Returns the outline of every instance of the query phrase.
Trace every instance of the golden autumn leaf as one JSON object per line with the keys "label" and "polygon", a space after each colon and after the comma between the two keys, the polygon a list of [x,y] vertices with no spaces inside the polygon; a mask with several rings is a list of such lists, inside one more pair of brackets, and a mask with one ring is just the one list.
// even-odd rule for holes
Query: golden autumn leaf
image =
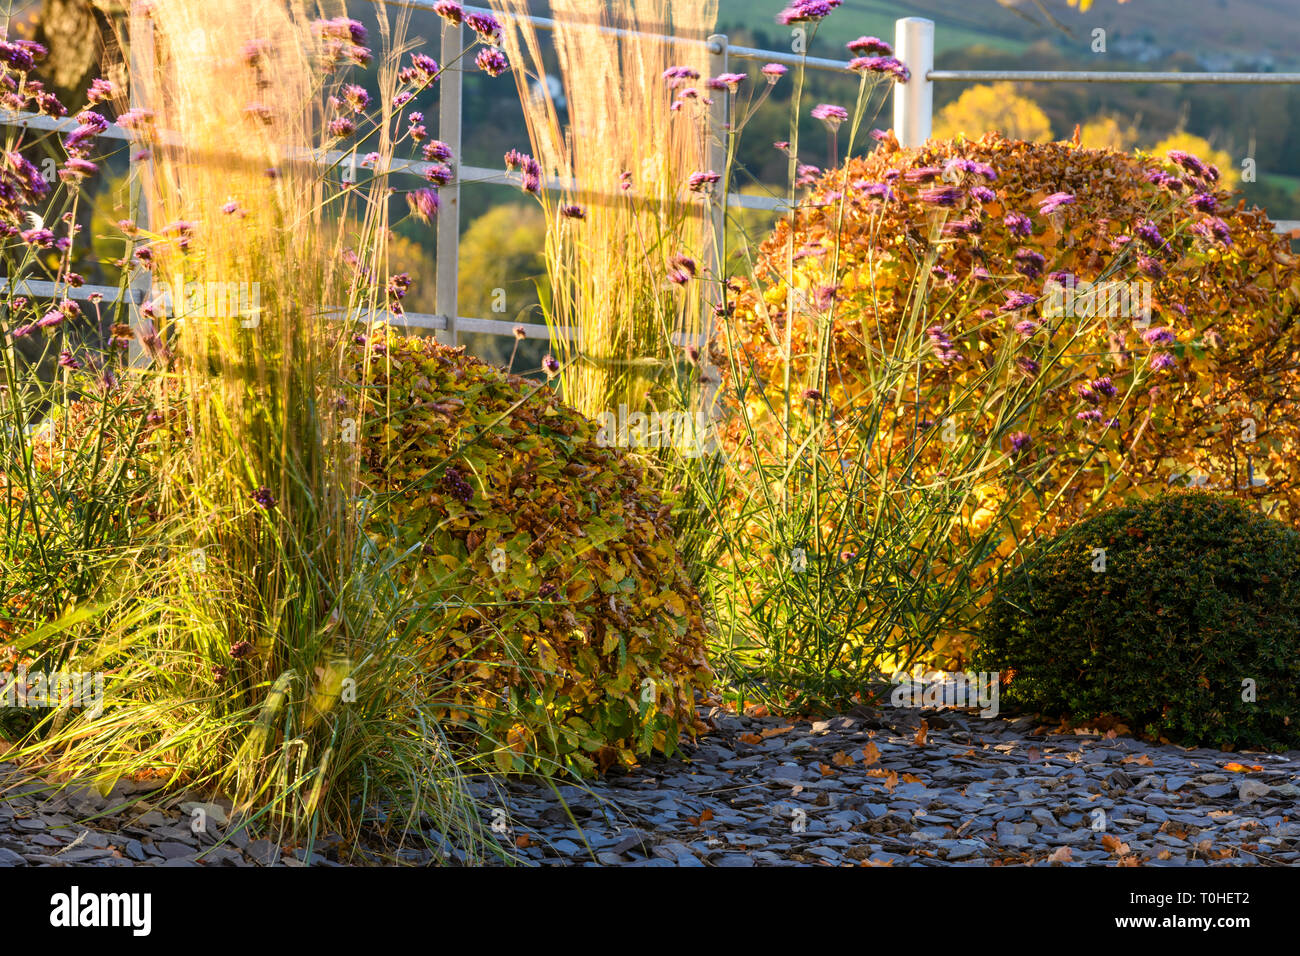
{"label": "golden autumn leaf", "polygon": [[854,765],[854,761],[853,757],[842,751],[837,751],[832,757],[832,764],[842,767]]}
{"label": "golden autumn leaf", "polygon": [[1262,765],[1245,765],[1235,762],[1230,762],[1225,765],[1223,769],[1230,772],[1242,773],[1247,772],[1258,772],[1263,770]]}
{"label": "golden autumn leaf", "polygon": [[880,758],[880,753],[878,747],[872,742],[868,742],[862,751],[864,759],[864,766],[870,766],[878,762]]}
{"label": "golden autumn leaf", "polygon": [[927,720],[922,719],[919,727],[913,739],[914,744],[920,746],[925,746],[927,741],[929,725]]}
{"label": "golden autumn leaf", "polygon": [[1072,861],[1072,853],[1070,847],[1066,846],[1061,846],[1048,858],[1048,862],[1057,863],[1066,863]]}

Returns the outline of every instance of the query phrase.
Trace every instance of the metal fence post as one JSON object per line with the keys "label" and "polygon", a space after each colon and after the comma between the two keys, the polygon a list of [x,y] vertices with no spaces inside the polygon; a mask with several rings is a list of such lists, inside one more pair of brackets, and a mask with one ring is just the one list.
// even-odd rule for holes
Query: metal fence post
{"label": "metal fence post", "polygon": [[[728,198],[726,168],[730,130],[730,93],[724,89],[711,91],[710,134],[708,153],[709,168],[723,177],[711,207],[711,222],[712,234],[709,258],[709,268],[713,281],[706,286],[704,337],[701,348],[705,348],[712,335],[713,315],[711,306],[722,302],[724,297],[722,286],[725,264],[722,260],[725,220]],[[707,40],[709,77],[713,78],[729,71],[728,40],[727,35],[713,34]]]}
{"label": "metal fence post", "polygon": [[[132,5],[128,15],[129,70],[128,75],[129,106],[133,109],[145,109],[146,103],[141,88],[140,76],[143,70],[152,70],[156,68],[153,32],[154,26],[146,3],[138,2]],[[129,183],[129,201],[137,231],[147,231],[148,209],[143,180],[148,159],[136,160],[137,144],[128,139]],[[137,268],[129,289],[128,322],[134,330],[143,323],[142,310],[152,296],[152,273],[134,261],[135,240],[127,256],[127,268]],[[128,350],[127,361],[132,367],[147,364],[149,360],[138,338],[132,338]]]}
{"label": "metal fence post", "polygon": [[436,310],[446,320],[446,340],[450,345],[457,346],[458,284],[460,227],[460,189],[459,180],[462,156],[462,104],[463,72],[460,66],[449,66],[463,53],[463,27],[459,24],[444,23],[442,27],[441,50],[443,70],[439,78],[439,138],[451,148],[454,173],[452,181],[439,189],[440,204],[437,221],[436,274]]}
{"label": "metal fence post", "polygon": [[910,70],[910,79],[905,83],[894,84],[894,132],[901,146],[914,147],[922,145],[931,136],[933,105],[933,83],[929,76],[934,63],[934,23],[929,19],[910,17],[896,20],[895,54]]}

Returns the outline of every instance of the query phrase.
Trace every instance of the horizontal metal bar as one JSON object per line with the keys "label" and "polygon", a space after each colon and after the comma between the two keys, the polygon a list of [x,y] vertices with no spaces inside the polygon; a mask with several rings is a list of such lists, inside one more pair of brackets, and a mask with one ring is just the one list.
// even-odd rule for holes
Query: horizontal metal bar
{"label": "horizontal metal bar", "polygon": [[[115,286],[106,286],[86,285],[79,287],[70,287],[63,283],[56,283],[44,280],[20,279],[15,282],[14,291],[20,294],[40,298],[67,297],[75,300],[88,301],[93,294],[101,295],[105,303],[117,303],[122,290]],[[6,277],[0,277],[0,295],[10,292],[10,280]],[[139,303],[139,297],[127,289],[126,300]]]}
{"label": "horizontal metal bar", "polygon": [[1007,81],[1014,82],[1153,83],[1178,84],[1188,83],[1209,84],[1300,84],[1300,73],[1185,72],[1093,71],[1004,71],[930,70],[927,77],[932,81],[983,82]]}
{"label": "horizontal metal bar", "polygon": [[849,73],[849,61],[810,56],[741,46],[727,45],[728,56],[746,59],[763,60],[796,67],[802,66],[825,71]]}

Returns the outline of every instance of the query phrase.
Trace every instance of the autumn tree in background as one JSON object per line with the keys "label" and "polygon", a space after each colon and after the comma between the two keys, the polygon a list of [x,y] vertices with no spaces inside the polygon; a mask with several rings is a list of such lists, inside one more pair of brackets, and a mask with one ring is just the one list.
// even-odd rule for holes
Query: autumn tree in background
{"label": "autumn tree in background", "polygon": [[963,92],[959,98],[941,109],[935,118],[933,126],[933,139],[953,139],[960,135],[975,139],[987,132],[997,131],[1007,138],[1039,142],[1052,140],[1052,130],[1047,116],[1033,100],[1017,93],[1015,83],[1005,82],[988,85],[977,85]]}
{"label": "autumn tree in background", "polygon": [[1091,149],[1113,149],[1126,152],[1132,149],[1139,141],[1139,133],[1135,123],[1124,124],[1117,116],[1104,115],[1096,117],[1081,125],[1079,133],[1079,142],[1083,147]]}

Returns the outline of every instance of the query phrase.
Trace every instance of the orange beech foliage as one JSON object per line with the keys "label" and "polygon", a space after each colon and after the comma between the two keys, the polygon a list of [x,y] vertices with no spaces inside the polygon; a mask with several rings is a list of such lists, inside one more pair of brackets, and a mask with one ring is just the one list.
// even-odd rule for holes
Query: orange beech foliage
{"label": "orange beech foliage", "polygon": [[[1149,159],[1067,143],[1031,144],[989,134],[976,141],[938,142],[903,150],[889,134],[871,154],[823,176],[790,224],[783,220],[759,249],[751,279],[735,283],[734,314],[721,346],[758,379],[743,392],[751,410],[766,402],[769,434],[776,434],[784,398],[784,337],[791,335],[791,404],[806,417],[808,385],[829,418],[872,401],[870,372],[902,336],[922,336],[915,389],[888,395],[873,434],[857,434],[883,468],[899,468],[898,449],[944,420],[959,394],[978,380],[985,395],[964,401],[968,413],[954,427],[1000,445],[1006,454],[995,473],[985,455],[970,524],[995,518],[997,502],[1027,494],[1011,514],[1007,541],[1049,534],[1101,506],[1154,494],[1177,480],[1256,500],[1260,509],[1294,525],[1300,520],[1300,397],[1297,260],[1262,211],[1235,204],[1219,186],[1219,170],[1185,153]],[[942,442],[929,442],[921,449],[914,480],[941,483],[953,473]],[[1031,409],[1008,410],[1008,396],[1052,369]],[[817,328],[830,316],[829,361],[818,366]],[[829,429],[826,446],[844,437]]]}

